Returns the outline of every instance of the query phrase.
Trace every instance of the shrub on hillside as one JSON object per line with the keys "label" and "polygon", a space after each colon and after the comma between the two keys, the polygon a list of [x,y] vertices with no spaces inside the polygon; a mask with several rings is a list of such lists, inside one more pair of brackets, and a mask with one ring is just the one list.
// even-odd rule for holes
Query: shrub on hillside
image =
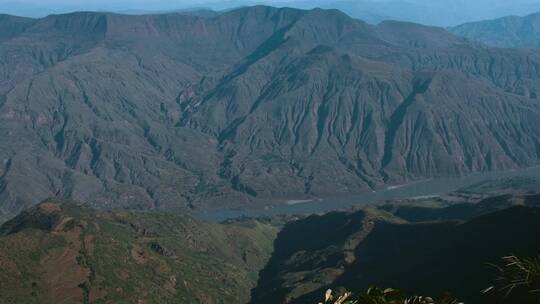
{"label": "shrub on hillside", "polygon": [[[511,255],[513,256],[502,257],[503,265],[491,265],[496,269],[498,273],[492,285],[483,291],[484,294],[490,294],[505,303],[533,304],[540,303],[540,256],[533,258],[524,258]],[[331,289],[326,291],[324,302],[319,302],[319,304],[462,304],[448,295],[438,299],[426,296],[420,296],[406,297],[398,290],[389,288],[385,289],[381,289],[376,287],[372,287],[363,293],[355,294],[349,292],[345,292],[339,295],[334,295]]]}
{"label": "shrub on hillside", "polygon": [[374,287],[370,287],[368,290],[362,293],[355,295],[349,292],[346,292],[340,295],[334,295],[331,289],[326,291],[324,303],[323,301],[318,304],[395,304],[461,304],[458,301],[448,296],[442,298],[437,300],[431,297],[423,296],[417,296],[409,297],[403,296],[399,290],[389,288],[385,289],[382,289]]}
{"label": "shrub on hillside", "polygon": [[507,299],[508,302],[514,302],[523,304],[530,303],[540,303],[540,256],[533,258],[523,258],[512,255],[512,256],[502,257],[503,265],[492,265],[499,272],[492,285],[484,290],[483,292],[487,294],[497,294]]}

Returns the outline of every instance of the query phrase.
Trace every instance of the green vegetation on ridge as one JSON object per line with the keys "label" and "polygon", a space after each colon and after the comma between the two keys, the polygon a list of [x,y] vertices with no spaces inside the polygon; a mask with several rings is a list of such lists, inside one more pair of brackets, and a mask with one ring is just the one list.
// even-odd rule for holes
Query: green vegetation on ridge
{"label": "green vegetation on ridge", "polygon": [[3,226],[0,241],[0,295],[0,303],[206,303],[245,303],[249,301],[249,292],[255,285],[258,271],[264,266],[272,250],[272,242],[277,231],[273,227],[252,221],[228,225],[203,223],[186,216],[162,214],[118,212],[101,212],[69,204],[46,202],[23,213]]}
{"label": "green vegetation on ridge", "polygon": [[[519,289],[526,285],[537,286],[537,279],[530,280],[517,270],[533,265],[531,274],[537,275],[538,260],[514,259],[499,267],[487,267],[487,262],[498,266],[501,255],[533,256],[540,251],[540,195],[533,193],[494,196],[475,204],[458,204],[446,207],[397,204],[308,216],[268,218],[260,221],[246,218],[228,221],[224,224],[206,223],[184,215],[119,211],[100,211],[67,202],[48,200],[25,211],[0,227],[0,304],[39,303],[131,303],[276,304],[317,303],[328,288],[338,291],[350,290],[359,304],[385,304],[408,300],[407,304],[432,302],[411,302],[430,299],[409,297],[413,295],[442,295],[449,292],[466,303],[491,304],[493,299],[506,299],[498,292],[480,293],[492,284],[491,290]],[[363,292],[372,285],[399,288],[404,296],[373,289]],[[364,302],[382,296],[393,300],[389,302]],[[506,304],[523,304],[528,302],[497,301]]]}

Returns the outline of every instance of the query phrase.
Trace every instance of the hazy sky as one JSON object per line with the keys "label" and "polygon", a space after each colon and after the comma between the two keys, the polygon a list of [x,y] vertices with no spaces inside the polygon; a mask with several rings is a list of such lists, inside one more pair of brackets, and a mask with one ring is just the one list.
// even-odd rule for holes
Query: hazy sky
{"label": "hazy sky", "polygon": [[40,16],[52,13],[57,13],[81,10],[96,10],[121,11],[135,9],[153,11],[177,9],[196,7],[207,7],[215,9],[221,9],[240,6],[255,3],[278,3],[286,0],[227,0],[223,1],[217,0],[0,0],[0,13],[14,14],[28,16]]}
{"label": "hazy sky", "polygon": [[352,16],[373,23],[386,19],[404,20],[427,24],[444,26],[455,25],[465,22],[488,19],[510,15],[524,15],[540,11],[540,0],[0,0],[0,13],[4,13],[24,16],[39,17],[54,13],[62,13],[85,10],[102,11],[110,11],[127,13],[131,10],[138,10],[144,12],[157,12],[178,9],[202,7],[218,10],[253,4],[265,4],[303,8],[321,7],[326,8],[338,8]]}
{"label": "hazy sky", "polygon": [[[228,2],[230,1],[194,0],[0,0],[0,4],[9,4],[7,5],[23,4],[46,7],[53,8],[59,8],[69,6],[88,6],[92,7],[97,6],[137,7],[148,9],[157,6],[190,6],[213,2]],[[281,0],[267,0],[270,2],[278,2]]]}
{"label": "hazy sky", "polygon": [[[268,3],[307,2],[321,3],[340,2],[349,2],[346,0],[257,0],[0,0],[0,11],[19,7],[23,8],[34,7],[46,8],[51,10],[80,7],[81,8],[101,8],[105,9],[112,8],[131,9],[135,8],[152,10],[151,9],[175,8],[190,7],[201,5],[202,6],[209,4],[216,6],[220,4],[224,6],[234,5],[238,3],[261,2]],[[506,3],[507,5],[513,3],[540,3],[540,0],[399,0],[399,2],[408,2],[417,4],[428,5],[435,3],[446,3],[450,6],[454,5],[473,6],[484,5],[489,6]],[[355,0],[359,2],[367,1],[376,2],[389,2],[397,0]]]}
{"label": "hazy sky", "polygon": [[[232,1],[206,0],[0,0],[0,12],[20,11],[21,13],[30,15],[35,14],[45,14],[49,12],[60,11],[87,10],[122,10],[133,9],[154,10],[173,9],[200,6],[208,6],[207,3],[213,3],[212,7],[219,7],[220,2],[224,7],[235,6],[235,2],[240,4],[251,0],[236,0]],[[274,2],[274,0],[264,0],[267,1]],[[226,4],[231,2],[231,6]]]}

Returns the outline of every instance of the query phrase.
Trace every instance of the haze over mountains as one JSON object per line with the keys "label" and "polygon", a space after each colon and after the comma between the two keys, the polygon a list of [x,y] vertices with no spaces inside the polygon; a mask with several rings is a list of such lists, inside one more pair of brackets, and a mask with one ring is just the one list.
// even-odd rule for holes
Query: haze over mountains
{"label": "haze over mountains", "polygon": [[32,17],[43,17],[50,14],[58,14],[79,11],[103,11],[136,14],[151,14],[198,9],[208,9],[220,11],[240,8],[245,6],[262,5],[308,9],[319,8],[332,9],[339,9],[351,16],[375,24],[385,20],[394,20],[407,21],[429,25],[446,26],[454,26],[468,22],[497,18],[512,15],[525,15],[540,11],[540,2],[536,0],[516,0],[512,1],[492,0],[407,0],[403,1],[395,0],[317,0],[313,1],[295,0],[263,0],[259,1],[245,0],[214,1],[194,0],[178,0],[174,1],[166,0],[135,0],[95,1],[79,0],[73,1],[51,0],[26,0],[22,1],[2,0],[1,4],[0,13]]}
{"label": "haze over mountains", "polygon": [[514,16],[505,17],[493,20],[489,20],[464,24],[450,29],[455,34],[496,47],[519,48],[540,48],[540,13],[535,13],[524,17]]}
{"label": "haze over mountains", "polygon": [[0,38],[0,134],[4,139],[0,144],[0,210],[6,218],[47,197],[56,196],[76,199],[104,207],[173,210],[185,210],[249,205],[257,201],[316,195],[335,195],[365,191],[410,180],[537,165],[540,152],[540,91],[540,54],[534,51],[490,48],[462,39],[441,29],[400,22],[385,22],[375,27],[334,10],[296,10],[259,6],[235,10],[212,18],[174,14],[143,16],[129,16],[101,13],[77,13],[37,19],[1,16],[0,23],[4,29]]}
{"label": "haze over mountains", "polygon": [[428,25],[441,26],[454,26],[468,22],[497,18],[512,15],[526,15],[531,13],[540,11],[540,2],[535,0],[502,1],[498,0],[434,0],[430,1],[422,0],[381,0],[377,1],[365,0],[355,1],[343,0],[341,1],[321,1],[287,2],[284,4],[292,7],[307,8],[321,7],[322,8],[332,8],[339,9],[351,16],[368,22],[373,24],[377,24],[385,20],[393,20],[406,21]]}

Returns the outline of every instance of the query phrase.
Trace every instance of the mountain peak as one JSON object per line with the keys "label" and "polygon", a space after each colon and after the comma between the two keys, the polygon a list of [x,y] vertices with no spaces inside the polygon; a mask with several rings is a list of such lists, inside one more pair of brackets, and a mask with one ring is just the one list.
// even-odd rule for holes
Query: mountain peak
{"label": "mountain peak", "polygon": [[24,211],[11,220],[3,224],[0,228],[0,235],[8,235],[31,229],[45,231],[49,232],[58,228],[58,224],[66,224],[62,221],[68,218],[72,219],[72,216],[84,212],[84,207],[77,206],[75,203],[68,201],[61,201],[54,199],[48,199],[31,208]]}

